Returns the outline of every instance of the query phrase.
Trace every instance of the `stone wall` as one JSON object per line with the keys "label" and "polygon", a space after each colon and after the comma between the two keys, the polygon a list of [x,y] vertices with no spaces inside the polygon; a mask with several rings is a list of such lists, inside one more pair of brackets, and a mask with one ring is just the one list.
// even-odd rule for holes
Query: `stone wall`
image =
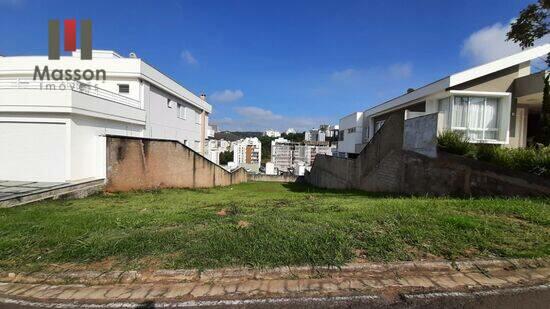
{"label": "stone wall", "polygon": [[[327,156],[317,156],[310,172],[303,177],[306,182],[318,187],[337,189],[359,189],[371,192],[383,192],[405,194],[447,196],[550,196],[550,180],[527,173],[511,170],[485,162],[437,151],[436,145],[429,142],[434,138],[430,135],[415,134],[413,142],[403,141],[409,134],[402,134],[409,129],[411,133],[425,126],[432,128],[430,124],[437,123],[437,116],[429,115],[411,119],[408,129],[402,114],[396,113],[390,117],[356,159],[344,159]],[[404,150],[405,147],[416,151]]]}
{"label": "stone wall", "polygon": [[115,136],[107,136],[107,181],[105,190],[109,192],[147,189],[166,188],[202,188],[235,184],[247,181],[247,175],[244,169],[229,172],[177,141]]}

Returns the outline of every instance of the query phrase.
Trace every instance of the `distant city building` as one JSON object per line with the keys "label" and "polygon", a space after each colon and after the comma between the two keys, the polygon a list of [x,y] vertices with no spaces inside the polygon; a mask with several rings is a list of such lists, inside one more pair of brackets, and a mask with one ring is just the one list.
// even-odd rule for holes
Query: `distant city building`
{"label": "distant city building", "polygon": [[294,153],[294,147],[299,143],[291,142],[287,139],[281,138],[277,138],[271,142],[271,161],[274,165],[274,168],[279,172],[287,172],[291,169],[293,161]]}
{"label": "distant city building", "polygon": [[[279,138],[272,141],[271,148],[271,162],[274,167],[275,173],[280,173],[291,172],[297,175],[303,175],[304,171],[310,169],[317,154],[327,155],[331,155],[335,149],[330,146],[328,142],[306,142],[302,143],[292,142],[283,138]],[[267,164],[266,166],[266,174],[267,172]]]}
{"label": "distant city building", "polygon": [[297,131],[293,128],[288,128],[285,133],[288,134],[295,134],[296,132]]}
{"label": "distant city building", "polygon": [[269,129],[269,130],[264,131],[263,136],[274,137],[276,138],[281,136],[281,133],[278,131],[273,130]]}
{"label": "distant city building", "polygon": [[254,172],[259,172],[261,157],[261,143],[257,137],[251,138],[247,137],[247,138],[236,141],[233,146],[234,155],[234,160],[233,162],[239,166],[244,168],[249,171]]}
{"label": "distant city building", "polygon": [[277,175],[277,171],[275,167],[274,163],[270,162],[267,162],[265,166],[265,173],[268,175]]}
{"label": "distant city building", "polygon": [[308,131],[305,132],[304,139],[305,141],[318,142],[323,142],[337,139],[338,133],[338,125],[334,126],[323,124],[325,125],[319,125],[321,126],[317,129],[312,129]]}

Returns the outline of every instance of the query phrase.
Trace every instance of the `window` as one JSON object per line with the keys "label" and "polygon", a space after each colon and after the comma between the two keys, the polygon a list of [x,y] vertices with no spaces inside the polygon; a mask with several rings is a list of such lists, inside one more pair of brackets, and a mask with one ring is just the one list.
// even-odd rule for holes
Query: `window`
{"label": "window", "polygon": [[129,93],[129,84],[118,84],[119,93]]}
{"label": "window", "polygon": [[167,106],[168,108],[172,108],[171,100],[168,98],[167,99]]}
{"label": "window", "polygon": [[444,123],[444,126],[447,127],[449,126],[449,121],[451,113],[450,110],[451,110],[450,105],[450,97],[446,97],[448,98],[440,99],[438,102],[438,109],[439,111],[442,115]]}
{"label": "window", "polygon": [[355,133],[356,132],[356,128],[354,127],[352,128],[347,129],[347,132],[350,133]]}
{"label": "window", "polygon": [[457,131],[464,132],[469,139],[473,141],[494,140],[498,140],[498,126],[499,98],[489,97],[478,97],[456,96],[452,98],[443,99],[439,101],[439,112],[445,115],[447,129],[450,123],[450,129]]}
{"label": "window", "polygon": [[187,119],[187,107],[183,106],[182,104],[178,104],[178,118],[183,119]]}
{"label": "window", "polygon": [[338,141],[344,141],[344,130],[339,130],[338,137]]}

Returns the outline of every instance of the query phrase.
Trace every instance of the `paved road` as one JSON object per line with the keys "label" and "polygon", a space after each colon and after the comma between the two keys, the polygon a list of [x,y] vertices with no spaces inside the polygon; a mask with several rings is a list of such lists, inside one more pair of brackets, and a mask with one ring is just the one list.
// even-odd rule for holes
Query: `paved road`
{"label": "paved road", "polygon": [[[282,299],[261,302],[263,301],[237,301],[215,305],[211,302],[191,303],[148,303],[134,304],[128,303],[108,304],[107,308],[130,308],[133,304],[135,308],[179,307],[194,308],[224,308],[228,307],[239,308],[359,308],[371,308],[380,309],[385,308],[398,309],[405,308],[410,309],[437,308],[475,308],[490,309],[524,308],[528,309],[549,308],[550,300],[550,285],[525,288],[519,288],[470,293],[440,293],[413,295],[409,294],[396,297],[396,299],[390,300],[376,296],[363,296],[348,298],[304,298],[296,300]],[[68,304],[46,304],[28,303],[14,304],[0,303],[0,308],[12,309],[35,308],[85,308],[88,306],[72,306]],[[95,304],[92,308],[101,308],[101,305]]]}

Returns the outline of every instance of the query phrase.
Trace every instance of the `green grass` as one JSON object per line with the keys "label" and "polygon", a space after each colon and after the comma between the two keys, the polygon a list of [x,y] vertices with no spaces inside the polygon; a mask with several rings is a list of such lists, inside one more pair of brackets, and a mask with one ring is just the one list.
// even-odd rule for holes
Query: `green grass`
{"label": "green grass", "polygon": [[[358,259],[372,261],[394,261],[433,258],[453,259],[507,257],[542,257],[550,255],[550,208],[548,199],[470,199],[397,197],[367,194],[362,192],[322,190],[296,184],[262,183],[247,183],[235,186],[200,190],[179,189],[100,195],[78,200],[47,201],[10,209],[0,209],[0,270],[38,270],[61,264],[68,267],[134,269],[157,268],[205,268],[231,266],[265,267],[287,265],[339,265]],[[218,214],[224,208],[225,215]]]}

